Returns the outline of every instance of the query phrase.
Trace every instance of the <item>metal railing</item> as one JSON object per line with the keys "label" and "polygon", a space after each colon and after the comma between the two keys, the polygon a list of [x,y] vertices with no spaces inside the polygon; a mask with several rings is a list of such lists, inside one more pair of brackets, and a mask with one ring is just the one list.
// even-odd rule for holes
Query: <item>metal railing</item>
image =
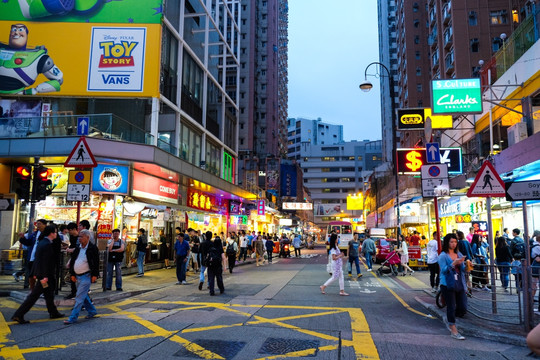
{"label": "metal railing", "polygon": [[124,141],[145,144],[153,144],[154,140],[152,135],[136,125],[120,117],[113,114],[94,114],[92,115],[66,115],[32,116],[8,117],[0,118],[0,138],[19,138],[77,136],[77,130],[78,118],[85,118],[88,122],[85,126],[88,130],[88,137],[103,138],[120,141]]}

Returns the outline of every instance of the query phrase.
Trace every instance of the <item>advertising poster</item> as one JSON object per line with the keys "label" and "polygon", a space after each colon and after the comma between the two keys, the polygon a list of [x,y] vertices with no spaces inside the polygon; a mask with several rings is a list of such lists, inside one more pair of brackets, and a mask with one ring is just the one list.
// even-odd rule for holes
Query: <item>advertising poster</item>
{"label": "advertising poster", "polygon": [[[162,0],[128,0],[120,1],[92,0],[80,1],[20,0],[0,2],[0,77],[8,80],[0,82],[0,95],[107,96],[136,96],[148,97],[157,96],[159,92],[159,57],[161,37]],[[147,58],[146,54],[154,55]]]}
{"label": "advertising poster", "polygon": [[341,205],[339,204],[328,204],[317,203],[315,206],[314,211],[316,216],[331,216],[341,214]]}
{"label": "advertising poster", "polygon": [[121,194],[126,195],[128,191],[129,168],[125,166],[121,166],[104,164],[98,164],[98,166],[93,169],[92,178],[92,188],[91,190],[95,192]]}

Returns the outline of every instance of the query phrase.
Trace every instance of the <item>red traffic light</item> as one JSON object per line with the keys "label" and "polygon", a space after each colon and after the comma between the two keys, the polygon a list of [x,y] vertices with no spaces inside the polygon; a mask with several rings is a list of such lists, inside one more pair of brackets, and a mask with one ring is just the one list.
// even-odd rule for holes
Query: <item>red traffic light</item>
{"label": "red traffic light", "polygon": [[41,167],[37,169],[39,177],[43,179],[45,179],[52,175],[53,171],[52,169],[43,167]]}
{"label": "red traffic light", "polygon": [[31,170],[29,166],[19,166],[17,169],[17,173],[21,175],[23,177],[30,177],[31,173]]}

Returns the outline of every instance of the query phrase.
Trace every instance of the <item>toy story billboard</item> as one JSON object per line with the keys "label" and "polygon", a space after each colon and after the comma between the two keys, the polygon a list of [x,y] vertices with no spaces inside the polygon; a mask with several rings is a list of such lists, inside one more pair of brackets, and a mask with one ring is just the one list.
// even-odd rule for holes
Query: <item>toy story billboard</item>
{"label": "toy story billboard", "polygon": [[12,95],[67,96],[131,96],[154,97],[159,96],[159,74],[162,12],[162,0],[5,0],[0,3],[0,96]]}

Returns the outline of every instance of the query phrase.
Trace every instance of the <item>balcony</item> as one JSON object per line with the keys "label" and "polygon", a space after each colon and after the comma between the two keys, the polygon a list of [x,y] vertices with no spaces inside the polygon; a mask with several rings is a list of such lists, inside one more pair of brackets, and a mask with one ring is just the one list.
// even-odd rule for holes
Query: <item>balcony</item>
{"label": "balcony", "polygon": [[[113,114],[96,114],[92,115],[54,115],[42,117],[30,116],[10,117],[0,118],[0,138],[31,138],[50,137],[77,136],[77,124],[80,117],[88,118],[88,137],[108,139],[143,144],[153,144],[153,136],[144,130]],[[161,140],[163,148],[167,147]]]}
{"label": "balcony", "polygon": [[428,37],[428,45],[432,46],[430,47],[435,47],[437,45],[438,41],[437,37],[437,33],[431,33]]}
{"label": "balcony", "polygon": [[451,2],[446,3],[448,4],[444,4],[442,18],[443,16],[443,22],[445,25],[448,24],[451,19]]}
{"label": "balcony", "polygon": [[453,32],[451,27],[445,31],[444,36],[444,45],[445,49],[449,49],[452,46],[453,42]]}

